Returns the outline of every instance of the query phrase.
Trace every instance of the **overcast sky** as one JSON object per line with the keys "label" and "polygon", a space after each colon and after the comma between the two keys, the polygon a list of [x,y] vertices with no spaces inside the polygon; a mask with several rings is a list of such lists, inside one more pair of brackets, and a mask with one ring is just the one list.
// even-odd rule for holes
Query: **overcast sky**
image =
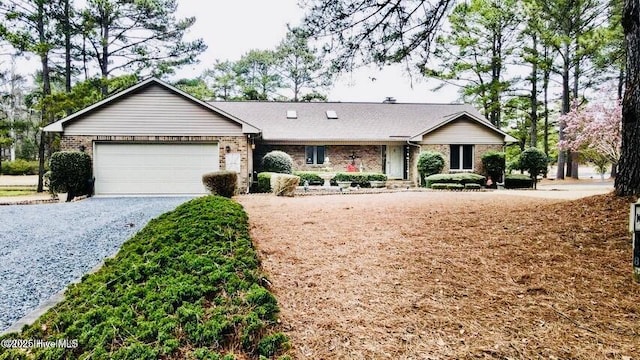
{"label": "overcast sky", "polygon": [[[211,66],[216,59],[225,60],[237,60],[243,54],[252,49],[274,49],[285,36],[288,24],[295,26],[299,24],[304,12],[297,4],[297,0],[239,0],[227,1],[178,0],[178,17],[195,16],[197,20],[189,34],[190,38],[202,37],[208,46],[208,50],[200,56],[200,64],[188,66],[177,72],[179,77],[193,77],[201,74],[203,70]],[[376,68],[364,69],[341,77],[329,94],[329,101],[365,101],[380,102],[389,96],[393,96],[400,102],[454,102],[458,98],[455,89],[441,90],[435,93],[430,90],[437,84],[414,78],[412,90],[410,80],[398,67],[380,70]]]}

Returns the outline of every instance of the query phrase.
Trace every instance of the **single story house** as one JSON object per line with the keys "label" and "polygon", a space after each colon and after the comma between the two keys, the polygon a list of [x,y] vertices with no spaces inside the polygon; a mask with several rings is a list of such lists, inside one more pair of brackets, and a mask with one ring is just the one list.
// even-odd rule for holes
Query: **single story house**
{"label": "single story house", "polygon": [[391,179],[418,182],[417,161],[420,150],[435,150],[444,154],[447,161],[444,172],[469,171],[482,172],[481,155],[488,150],[500,150],[515,139],[492,125],[473,106],[465,104],[404,104],[387,101],[383,103],[360,103],[322,102],[307,103],[277,102],[204,102],[158,79],[151,78],[45,127],[43,131],[59,133],[61,150],[83,150],[93,156],[96,195],[151,194],[196,194],[205,192],[200,179],[203,173],[224,169],[237,171],[243,188],[248,188],[260,166],[260,158],[270,150],[283,150],[293,157],[295,170],[314,170],[326,167],[325,159],[329,158],[334,171],[354,170],[385,173]]}

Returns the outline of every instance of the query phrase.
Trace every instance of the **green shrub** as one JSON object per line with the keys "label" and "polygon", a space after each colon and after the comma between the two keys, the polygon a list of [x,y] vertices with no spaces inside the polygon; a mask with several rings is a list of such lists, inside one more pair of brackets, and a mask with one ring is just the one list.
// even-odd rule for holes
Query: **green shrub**
{"label": "green shrub", "polygon": [[465,184],[464,185],[464,189],[474,190],[481,189],[481,185],[476,183],[467,183]]}
{"label": "green shrub", "polygon": [[97,272],[83,276],[81,283],[70,285],[63,300],[20,333],[6,334],[0,338],[34,338],[50,341],[57,339],[78,339],[78,346],[73,349],[33,348],[28,351],[0,348],[0,359],[32,358],[37,359],[172,359],[185,358],[210,359],[232,359],[234,356],[218,356],[234,352],[240,359],[257,359],[260,352],[280,354],[288,347],[286,339],[276,332],[278,308],[275,298],[262,284],[264,276],[259,267],[259,261],[250,237],[247,214],[237,202],[218,196],[205,196],[187,202],[151,221],[131,239],[124,243],[115,258],[108,260]]}
{"label": "green shrub", "polygon": [[37,175],[39,170],[39,165],[38,161],[30,161],[22,159],[18,159],[14,161],[5,161],[1,163],[2,169],[2,175]]}
{"label": "green shrub", "polygon": [[461,184],[455,183],[448,183],[450,184],[445,184],[447,185],[446,188],[448,190],[463,190],[465,187],[466,186]]}
{"label": "green shrub", "polygon": [[267,193],[271,192],[271,176],[275,173],[267,172],[262,172],[257,175],[257,192],[260,193]]}
{"label": "green shrub", "polygon": [[475,183],[480,185],[484,185],[486,179],[484,176],[472,173],[455,173],[451,174],[436,174],[429,176],[425,178],[425,182],[427,187],[432,187],[433,184],[440,183],[452,183],[464,185],[470,183]]}
{"label": "green shrub", "polygon": [[52,192],[68,192],[67,201],[71,201],[74,197],[84,195],[91,195],[93,191],[92,170],[92,165],[91,158],[87,153],[76,151],[63,151],[54,153],[51,157],[50,162],[51,175],[49,179]]}
{"label": "green shrub", "polygon": [[309,185],[322,185],[324,184],[324,180],[319,176],[318,172],[306,171],[296,171],[292,174],[300,177],[300,182],[302,185],[306,181],[308,181]]}
{"label": "green shrub", "polygon": [[291,156],[286,153],[281,151],[276,150],[268,153],[262,158],[262,168],[263,172],[272,172],[277,173],[292,174],[293,162]]}
{"label": "green shrub", "polygon": [[533,180],[533,187],[536,188],[537,180],[537,176],[547,171],[547,168],[549,161],[548,157],[546,156],[544,152],[536,148],[528,148],[521,153],[519,157],[519,162],[520,166],[523,170],[528,171],[531,176]]}
{"label": "green shrub", "polygon": [[290,348],[290,344],[289,339],[285,334],[281,333],[277,333],[264,337],[258,346],[259,355],[264,357],[271,358],[277,355],[280,351],[286,350]]}
{"label": "green shrub", "polygon": [[421,179],[431,175],[440,173],[444,167],[445,161],[444,157],[441,153],[432,151],[426,151],[420,153],[417,166],[419,174]]}
{"label": "green shrub", "polygon": [[336,174],[331,180],[332,185],[336,185],[340,181],[350,181],[353,187],[359,186],[362,188],[367,188],[371,187],[370,181],[386,181],[388,177],[384,174],[378,173],[363,173],[345,172],[341,172]]}
{"label": "green shrub", "polygon": [[512,173],[510,172],[523,170],[521,165],[519,155],[508,162],[507,163],[506,168],[507,172]]}
{"label": "green shrub", "polygon": [[533,184],[533,180],[530,176],[523,174],[508,174],[505,176],[505,180],[504,184],[505,188],[509,189],[528,188],[532,188]]}
{"label": "green shrub", "polygon": [[506,165],[505,160],[505,152],[489,151],[482,155],[482,163],[487,175],[491,177],[493,181],[494,185],[502,180],[502,174],[504,173]]}
{"label": "green shrub", "polygon": [[434,189],[438,190],[447,189],[447,186],[451,184],[445,183],[435,183],[431,185],[431,188]]}
{"label": "green shrub", "polygon": [[207,173],[202,176],[202,181],[206,189],[211,193],[215,195],[218,195],[229,198],[236,194],[237,190],[237,186],[238,174],[234,171],[216,171],[218,172]]}
{"label": "green shrub", "polygon": [[272,174],[270,181],[271,188],[273,193],[277,196],[293,196],[298,185],[300,181],[300,177],[294,175],[282,174]]}

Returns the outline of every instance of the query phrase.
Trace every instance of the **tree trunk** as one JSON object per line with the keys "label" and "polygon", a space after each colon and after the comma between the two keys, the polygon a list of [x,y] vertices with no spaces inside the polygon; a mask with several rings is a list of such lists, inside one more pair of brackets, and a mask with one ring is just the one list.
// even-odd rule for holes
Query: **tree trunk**
{"label": "tree trunk", "polygon": [[[569,44],[566,42],[563,57],[562,88],[562,106],[561,113],[564,114],[568,113],[570,109],[570,93],[569,80],[570,76],[569,71],[569,63],[570,59],[569,52]],[[560,180],[565,178],[565,167],[567,160],[567,152],[565,151],[559,150],[558,156],[557,173],[556,178]],[[559,125],[559,141],[565,140],[564,129],[565,125],[562,120]]]}
{"label": "tree trunk", "polygon": [[501,59],[502,41],[501,34],[497,31],[494,30],[493,38],[492,58],[491,60],[492,76],[490,87],[491,115],[491,121],[499,130],[501,127],[501,102],[500,104],[501,86],[500,81],[501,76],[502,58]]}
{"label": "tree trunk", "polygon": [[622,143],[620,160],[618,164],[618,172],[615,182],[615,191],[618,196],[640,195],[640,150],[640,0],[625,0],[622,21],[626,42],[626,60],[627,66],[624,97],[623,98],[622,131]]}
{"label": "tree trunk", "polygon": [[[67,93],[71,92],[71,80],[72,76],[71,71],[71,51],[72,47],[71,40],[71,31],[70,16],[71,16],[69,0],[64,0],[64,17],[63,21],[64,27],[65,57],[65,90]],[[70,115],[70,111],[68,110],[66,115]]]}
{"label": "tree trunk", "polygon": [[109,30],[110,14],[103,8],[101,29],[102,47],[101,51],[102,53],[100,65],[102,78],[101,89],[102,96],[105,97],[108,95],[108,91],[107,80],[109,72]]}
{"label": "tree trunk", "polygon": [[579,179],[579,175],[578,171],[579,167],[579,152],[571,152],[571,177],[574,179]]}
{"label": "tree trunk", "polygon": [[624,87],[625,73],[623,68],[622,67],[619,71],[618,80],[618,88],[617,92],[618,96],[618,100],[622,100],[623,98]]}
{"label": "tree trunk", "polygon": [[[545,67],[543,74],[544,111],[544,151],[547,156],[549,156],[549,107],[548,94],[550,78],[550,70],[546,64]],[[547,62],[548,56],[548,49],[545,45],[544,51],[545,57],[545,63]]]}
{"label": "tree trunk", "polygon": [[611,179],[615,179],[617,175],[617,164],[612,164],[611,167],[610,177]]}
{"label": "tree trunk", "polygon": [[[40,57],[43,83],[42,94],[43,98],[45,98],[51,94],[50,73],[48,55],[48,49],[45,45],[47,41],[44,17],[46,16],[44,6],[44,1],[38,2],[37,23],[37,30],[39,35],[40,49]],[[37,192],[43,192],[44,188],[43,179],[44,174],[45,150],[46,141],[44,132],[41,129],[40,142],[38,151],[39,159],[38,183],[37,188]],[[50,123],[50,116],[46,107],[43,104],[41,111],[41,124],[46,125]]]}
{"label": "tree trunk", "polygon": [[531,122],[530,135],[530,147],[537,147],[537,138],[538,108],[537,90],[538,76],[538,66],[537,61],[538,57],[537,42],[537,35],[534,33],[532,36],[532,46],[535,58],[537,59],[532,62],[531,83],[531,111],[530,118]]}
{"label": "tree trunk", "polygon": [[[579,98],[579,80],[581,72],[580,67],[580,56],[579,58],[580,47],[579,34],[577,34],[575,40],[576,49],[575,51],[573,88],[573,99],[575,100]],[[567,169],[567,175],[574,179],[578,179],[579,177],[578,171],[579,167],[579,152],[571,152],[570,156],[568,156]]]}

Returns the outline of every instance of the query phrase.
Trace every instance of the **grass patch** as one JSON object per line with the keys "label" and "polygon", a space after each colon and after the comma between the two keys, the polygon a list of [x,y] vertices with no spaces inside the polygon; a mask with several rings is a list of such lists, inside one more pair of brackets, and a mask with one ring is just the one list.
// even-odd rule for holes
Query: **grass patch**
{"label": "grass patch", "polygon": [[24,328],[21,334],[8,334],[2,338],[44,339],[51,342],[57,339],[78,339],[78,347],[68,349],[46,349],[12,350],[0,348],[0,359],[28,358],[65,359],[87,358],[96,359],[221,359],[275,357],[282,355],[289,347],[288,337],[275,331],[278,309],[275,297],[263,286],[264,274],[260,271],[258,259],[249,236],[247,216],[241,205],[231,200],[214,195],[192,200],[153,220],[123,246],[115,258],[108,260],[98,272],[85,276],[79,284],[70,286],[66,293],[66,299],[46,313],[32,325]]}
{"label": "grass patch", "polygon": [[19,196],[36,194],[37,193],[35,188],[33,187],[19,187],[15,186],[17,187],[0,187],[0,197],[8,197]]}

